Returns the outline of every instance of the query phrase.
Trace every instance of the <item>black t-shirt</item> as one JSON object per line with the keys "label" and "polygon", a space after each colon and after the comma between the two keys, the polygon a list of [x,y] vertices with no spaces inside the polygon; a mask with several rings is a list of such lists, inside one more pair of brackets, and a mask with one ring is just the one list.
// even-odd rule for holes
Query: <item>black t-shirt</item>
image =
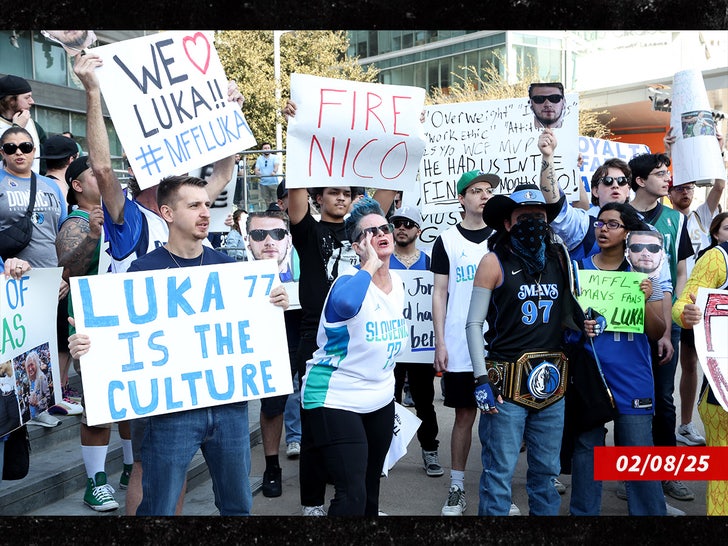
{"label": "black t-shirt", "polygon": [[314,220],[309,211],[300,223],[291,226],[292,241],[300,260],[300,273],[299,296],[303,314],[301,325],[301,334],[317,330],[320,317],[329,288],[333,282],[344,269],[358,264],[359,260],[347,238],[344,222],[337,223]]}

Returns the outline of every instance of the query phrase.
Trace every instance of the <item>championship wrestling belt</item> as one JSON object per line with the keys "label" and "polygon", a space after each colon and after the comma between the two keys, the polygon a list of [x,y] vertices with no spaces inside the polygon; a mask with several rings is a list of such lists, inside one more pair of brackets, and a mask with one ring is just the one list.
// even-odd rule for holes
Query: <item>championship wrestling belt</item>
{"label": "championship wrestling belt", "polygon": [[491,383],[500,389],[502,396],[510,401],[528,409],[540,410],[560,400],[564,395],[566,390],[568,369],[568,359],[562,352],[552,351],[534,351],[524,353],[514,362],[509,362],[486,359],[486,372]]}

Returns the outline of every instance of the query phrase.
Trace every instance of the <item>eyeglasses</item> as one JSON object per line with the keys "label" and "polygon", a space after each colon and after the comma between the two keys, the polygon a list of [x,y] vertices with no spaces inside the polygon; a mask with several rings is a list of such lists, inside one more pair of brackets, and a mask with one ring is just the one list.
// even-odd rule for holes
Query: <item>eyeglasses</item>
{"label": "eyeglasses", "polygon": [[547,100],[553,104],[558,104],[564,98],[563,95],[557,94],[550,95],[534,95],[530,97],[531,101],[536,104],[543,104]]}
{"label": "eyeglasses", "polygon": [[354,240],[358,242],[368,233],[372,233],[372,236],[385,235],[393,233],[394,227],[392,223],[388,223],[377,227],[371,227],[363,229],[357,236]]}
{"label": "eyeglasses", "polygon": [[695,186],[691,184],[689,185],[684,185],[674,186],[670,188],[672,191],[688,193],[692,192],[695,190]]}
{"label": "eyeglasses", "polygon": [[482,196],[484,193],[488,195],[492,195],[495,191],[491,188],[483,188],[478,187],[474,188],[471,188],[466,191],[469,193],[475,196]]}
{"label": "eyeglasses", "polygon": [[19,144],[11,143],[5,143],[1,146],[4,152],[9,155],[15,154],[18,148],[23,154],[27,154],[33,151],[34,147],[33,142],[23,142]]}
{"label": "eyeglasses", "polygon": [[406,229],[411,229],[417,227],[419,227],[418,224],[411,220],[397,219],[392,222],[395,229],[398,229],[402,227]]}
{"label": "eyeglasses", "polygon": [[653,175],[659,178],[664,178],[669,175],[669,171],[667,170],[662,170],[658,171],[649,173],[649,175]]}
{"label": "eyeglasses", "polygon": [[662,246],[659,244],[634,243],[629,245],[629,250],[634,253],[639,253],[646,249],[651,253],[655,254],[658,253],[662,250]]}
{"label": "eyeglasses", "polygon": [[615,230],[619,228],[623,228],[626,227],[615,220],[609,220],[605,222],[600,220],[598,220],[593,223],[593,227],[600,229],[606,226],[608,230]]}
{"label": "eyeglasses", "polygon": [[262,229],[257,229],[249,231],[248,234],[252,239],[253,241],[260,242],[264,241],[269,235],[273,240],[278,241],[282,240],[286,237],[288,233],[286,229],[280,228],[276,228],[268,230]]}
{"label": "eyeglasses", "polygon": [[599,182],[605,186],[612,186],[615,181],[621,188],[629,183],[629,179],[623,176],[617,177],[606,176],[599,179]]}

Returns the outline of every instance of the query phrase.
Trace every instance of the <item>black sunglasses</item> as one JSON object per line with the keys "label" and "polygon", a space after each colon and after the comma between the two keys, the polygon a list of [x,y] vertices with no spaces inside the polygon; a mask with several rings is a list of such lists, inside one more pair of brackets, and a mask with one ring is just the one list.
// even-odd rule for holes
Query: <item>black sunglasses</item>
{"label": "black sunglasses", "polygon": [[381,235],[385,235],[393,233],[394,227],[392,223],[388,223],[377,227],[371,227],[363,229],[357,236],[354,241],[359,241],[369,233],[373,236]]}
{"label": "black sunglasses", "polygon": [[18,148],[20,149],[22,153],[27,154],[33,151],[34,147],[33,143],[29,142],[23,142],[19,144],[11,143],[5,143],[1,146],[4,152],[9,155],[15,154]]}
{"label": "black sunglasses", "polygon": [[259,229],[255,229],[248,232],[249,235],[253,241],[260,242],[264,241],[269,235],[274,240],[279,241],[284,239],[288,233],[286,229],[280,228],[276,228],[271,230]]}
{"label": "black sunglasses", "polygon": [[645,249],[654,254],[659,253],[662,248],[660,244],[656,244],[634,243],[629,245],[629,249],[631,252],[638,253],[642,252]]}
{"label": "black sunglasses", "polygon": [[563,95],[557,94],[550,95],[533,95],[530,99],[533,103],[538,104],[543,104],[547,100],[553,104],[557,104],[564,98]]}
{"label": "black sunglasses", "polygon": [[419,227],[418,224],[411,220],[399,219],[391,221],[395,229],[398,229],[402,227],[406,229],[411,229],[415,227]]}
{"label": "black sunglasses", "polygon": [[599,182],[606,186],[610,186],[616,181],[619,186],[622,187],[628,184],[629,180],[624,176],[616,177],[606,176],[599,179]]}

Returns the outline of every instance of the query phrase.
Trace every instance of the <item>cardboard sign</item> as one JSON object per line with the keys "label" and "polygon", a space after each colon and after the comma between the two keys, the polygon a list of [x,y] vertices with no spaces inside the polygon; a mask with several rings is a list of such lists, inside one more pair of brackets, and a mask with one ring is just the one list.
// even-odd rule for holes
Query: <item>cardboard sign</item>
{"label": "cardboard sign", "polygon": [[[456,188],[457,181],[464,172],[476,169],[499,175],[503,183],[495,190],[500,194],[511,194],[516,185],[523,183],[540,184],[541,154],[537,145],[540,129],[534,127],[533,114],[528,105],[528,97],[523,98],[428,106],[425,110],[426,115],[425,128],[427,143],[420,168],[420,190],[423,213],[460,210]],[[578,199],[578,94],[567,94],[562,128],[554,129],[558,142],[554,160],[555,173],[560,185],[571,201]]]}
{"label": "cardboard sign", "polygon": [[645,301],[644,294],[638,286],[647,275],[643,273],[631,272],[589,270],[578,270],[580,293],[577,299],[583,309],[592,308],[604,316],[607,321],[606,331],[640,333],[644,333],[645,307]]}
{"label": "cardboard sign", "polygon": [[388,476],[388,471],[392,469],[398,460],[402,458],[407,452],[407,448],[422,422],[417,416],[399,404],[395,402],[395,411],[393,433],[392,441],[383,465],[382,472],[385,476]]}
{"label": "cardboard sign", "polygon": [[419,120],[424,107],[425,89],[410,87],[357,82],[299,74],[291,74],[291,98],[297,105],[296,115],[288,120],[287,137],[287,168],[286,187],[291,188],[326,186],[363,186],[371,188],[400,189],[411,187],[415,180],[425,144],[423,127]]}
{"label": "cardboard sign", "polygon": [[0,319],[2,323],[2,337],[0,341],[0,425],[0,437],[21,426],[37,415],[62,400],[58,357],[55,308],[61,279],[62,268],[33,269],[18,280],[0,276]]}
{"label": "cardboard sign", "polygon": [[274,259],[177,269],[72,278],[71,288],[75,309],[77,331],[91,337],[91,350],[81,359],[82,377],[89,426],[93,425],[291,393],[292,386],[283,311],[269,302],[269,291],[280,282]]}
{"label": "cardboard sign", "polygon": [[591,180],[595,172],[606,160],[614,158],[621,159],[627,163],[635,156],[644,153],[650,153],[650,148],[646,145],[607,140],[583,136],[579,136],[579,151],[582,157],[583,162],[580,171],[581,180],[588,194],[591,188]]}
{"label": "cardboard sign", "polygon": [[696,303],[703,311],[703,320],[693,327],[695,336],[695,346],[699,361],[706,377],[717,399],[724,410],[728,412],[728,337],[726,333],[728,329],[728,290],[707,289],[702,287],[697,292]]}
{"label": "cardboard sign", "polygon": [[434,361],[434,328],[432,320],[432,294],[434,283],[434,275],[431,271],[423,270],[399,270],[395,272],[403,279],[405,291],[405,301],[404,316],[407,321],[410,342],[405,350],[397,356],[397,362],[412,363],[420,363],[431,366]]}
{"label": "cardboard sign", "polygon": [[105,63],[97,71],[101,89],[118,135],[133,169],[137,181],[142,189],[155,185],[165,176],[180,175],[255,145],[255,140],[238,104],[227,100],[227,79],[214,46],[212,32],[176,31],[153,34],[92,49]]}

